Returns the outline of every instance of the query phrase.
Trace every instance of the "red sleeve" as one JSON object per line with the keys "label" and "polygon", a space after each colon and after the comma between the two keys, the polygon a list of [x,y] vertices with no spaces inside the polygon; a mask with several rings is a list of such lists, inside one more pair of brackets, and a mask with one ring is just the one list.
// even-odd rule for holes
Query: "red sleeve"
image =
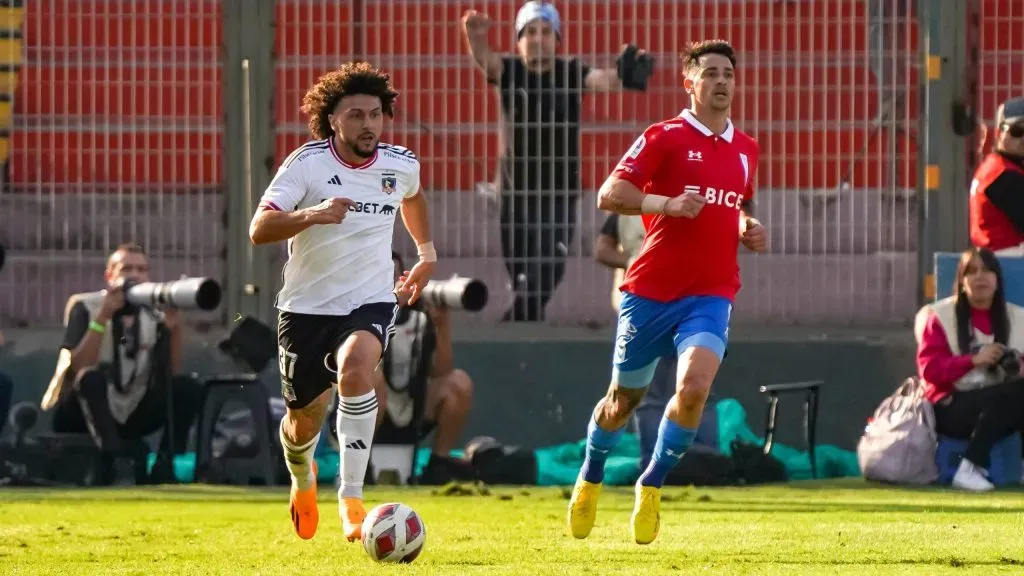
{"label": "red sleeve", "polygon": [[643,192],[652,180],[664,161],[666,148],[664,141],[665,137],[665,131],[662,125],[652,125],[634,143],[630,150],[620,161],[613,171],[612,176],[629,182],[636,186]]}
{"label": "red sleeve", "polygon": [[970,355],[955,356],[949,346],[944,329],[936,316],[931,314],[923,331],[917,354],[917,360],[919,376],[941,392],[952,392],[954,383],[965,375],[973,368],[972,359]]}
{"label": "red sleeve", "polygon": [[747,169],[747,185],[744,192],[744,202],[749,202],[753,201],[756,194],[756,189],[755,184],[758,170],[759,156],[759,148],[755,140],[750,139],[749,154],[743,155],[746,171]]}
{"label": "red sleeve", "polygon": [[756,194],[756,190],[755,183],[757,174],[759,154],[754,153],[750,174],[745,192],[744,200],[747,202],[753,201]]}

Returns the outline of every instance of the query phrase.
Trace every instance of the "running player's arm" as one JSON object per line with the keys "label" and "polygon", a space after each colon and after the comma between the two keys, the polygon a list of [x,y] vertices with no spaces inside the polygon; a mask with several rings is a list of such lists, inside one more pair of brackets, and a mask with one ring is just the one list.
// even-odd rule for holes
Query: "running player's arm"
{"label": "running player's arm", "polygon": [[750,164],[750,174],[748,178],[743,200],[740,205],[741,221],[742,222],[755,217],[754,212],[755,206],[754,199],[756,192],[755,184],[758,168],[758,163],[759,153],[752,155],[748,161]]}
{"label": "running player's arm", "polygon": [[631,149],[621,160],[601,187],[598,194],[598,207],[603,210],[625,215],[638,215],[646,212],[653,213],[651,198],[656,202],[666,197],[646,194],[643,190],[651,181],[654,175],[660,168],[666,157],[666,148],[658,141],[664,134],[663,126],[657,125],[649,128],[634,143]]}
{"label": "running player's arm", "polygon": [[250,239],[254,245],[273,243],[289,239],[315,224],[337,224],[343,220],[351,201],[343,198],[332,198],[310,208],[296,209],[305,195],[307,185],[303,167],[300,161],[286,162],[279,170],[265,192],[250,225],[249,231]]}
{"label": "running player's arm", "polygon": [[404,192],[400,211],[403,222],[410,235],[416,243],[419,257],[428,261],[436,261],[436,255],[431,238],[427,203],[424,195],[421,190],[419,165],[417,164],[408,187]]}

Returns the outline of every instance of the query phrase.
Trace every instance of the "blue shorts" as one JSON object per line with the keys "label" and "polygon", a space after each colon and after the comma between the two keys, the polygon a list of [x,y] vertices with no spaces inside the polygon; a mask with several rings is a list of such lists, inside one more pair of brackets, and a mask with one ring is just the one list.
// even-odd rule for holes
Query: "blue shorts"
{"label": "blue shorts", "polygon": [[692,296],[665,303],[643,298],[624,291],[621,303],[616,334],[613,365],[613,380],[625,388],[641,388],[649,385],[660,357],[673,354],[680,355],[688,348],[698,346],[713,351],[721,361],[724,357],[727,343],[732,304],[727,298],[713,296]]}

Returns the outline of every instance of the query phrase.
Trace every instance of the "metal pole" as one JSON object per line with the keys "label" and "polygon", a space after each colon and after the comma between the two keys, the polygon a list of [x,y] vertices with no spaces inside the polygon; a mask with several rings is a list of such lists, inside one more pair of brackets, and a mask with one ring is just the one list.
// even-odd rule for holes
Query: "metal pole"
{"label": "metal pole", "polygon": [[[252,182],[252,138],[250,62],[248,58],[241,61],[242,77],[242,101],[243,157],[245,208],[245,214],[251,216],[254,212],[254,200]],[[249,298],[255,298],[259,292],[259,287],[256,281],[255,266],[252,242],[246,242],[246,252],[245,275],[247,281],[244,285],[244,294]]]}

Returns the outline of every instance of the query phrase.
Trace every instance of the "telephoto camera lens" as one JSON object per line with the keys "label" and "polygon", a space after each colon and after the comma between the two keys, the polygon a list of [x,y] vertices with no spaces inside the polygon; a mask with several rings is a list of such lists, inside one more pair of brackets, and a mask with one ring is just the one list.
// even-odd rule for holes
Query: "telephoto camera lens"
{"label": "telephoto camera lens", "polygon": [[435,281],[429,281],[423,292],[423,298],[432,305],[439,307],[464,310],[474,312],[484,309],[488,300],[488,290],[486,284],[476,279],[456,277],[447,280]]}
{"label": "telephoto camera lens", "polygon": [[126,300],[132,305],[149,307],[166,306],[182,309],[214,310],[220,303],[221,297],[221,288],[217,282],[209,278],[185,278],[162,283],[147,282],[126,284],[125,288]]}

